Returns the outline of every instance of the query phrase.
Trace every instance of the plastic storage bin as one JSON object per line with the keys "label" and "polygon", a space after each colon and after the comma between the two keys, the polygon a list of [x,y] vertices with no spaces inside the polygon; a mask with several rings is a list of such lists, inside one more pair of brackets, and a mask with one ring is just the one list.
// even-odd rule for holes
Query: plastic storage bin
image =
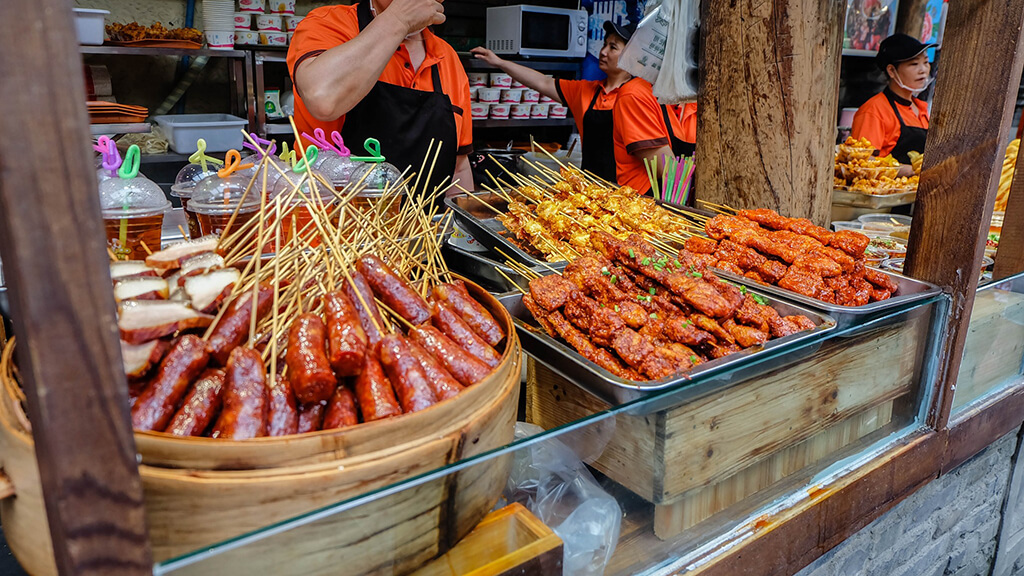
{"label": "plastic storage bin", "polygon": [[178,153],[189,154],[197,151],[197,139],[204,138],[207,144],[206,152],[225,152],[232,149],[241,149],[243,138],[240,129],[247,125],[247,120],[228,114],[185,114],[183,115],[163,115],[152,118],[162,129],[169,141],[171,149]]}
{"label": "plastic storage bin", "polygon": [[110,14],[108,10],[92,9],[74,8],[76,33],[79,43],[85,45],[102,45],[104,41],[104,17]]}

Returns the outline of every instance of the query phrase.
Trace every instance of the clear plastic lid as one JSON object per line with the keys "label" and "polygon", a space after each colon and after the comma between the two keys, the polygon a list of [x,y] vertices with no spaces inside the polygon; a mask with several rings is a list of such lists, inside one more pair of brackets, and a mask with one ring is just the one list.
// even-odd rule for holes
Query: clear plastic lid
{"label": "clear plastic lid", "polygon": [[317,163],[314,167],[321,172],[327,181],[331,183],[336,190],[340,190],[353,181],[353,173],[363,165],[359,162],[351,160],[351,156],[341,156],[335,153],[327,154],[327,158]]}
{"label": "clear plastic lid", "polygon": [[386,192],[406,194],[407,190],[403,184],[404,178],[401,172],[393,165],[387,162],[372,162],[366,163],[360,162],[356,169],[352,172],[351,182],[360,184],[363,189],[357,196],[379,196]]}
{"label": "clear plastic lid", "polygon": [[99,167],[96,171],[97,181],[100,182],[113,178],[117,178],[116,172],[112,175],[110,170]]}
{"label": "clear plastic lid", "polygon": [[184,166],[178,173],[175,179],[175,183],[171,187],[171,195],[182,198],[190,198],[196,185],[201,181],[206,178],[217,173],[217,165],[209,164],[204,172],[201,164],[193,164],[191,163]]}
{"label": "clear plastic lid", "polygon": [[[296,173],[290,170],[287,175],[288,179],[279,178],[275,184],[269,198],[275,198],[282,194],[288,194],[301,180],[300,191],[306,198],[313,199],[313,188],[315,192],[324,203],[332,203],[336,198],[333,188],[328,186],[329,180],[319,171],[313,170],[312,175],[316,182],[313,187],[304,173]],[[305,202],[305,198],[295,193],[294,202],[300,203]]]}
{"label": "clear plastic lid", "polygon": [[152,216],[162,214],[171,208],[171,204],[165,196],[163,191],[154,181],[142,176],[137,176],[133,178],[109,178],[99,183],[100,207],[104,218],[128,218]]}
{"label": "clear plastic lid", "polygon": [[334,150],[330,148],[321,150],[318,147],[318,155],[317,159],[312,166],[316,169],[318,169],[329,159],[336,158],[340,155]]}
{"label": "clear plastic lid", "polygon": [[[255,185],[261,188],[263,177],[262,172],[258,174],[260,170],[266,171],[267,192],[273,189],[282,172],[286,172],[290,170],[290,165],[276,156],[272,155],[267,163],[261,167],[260,163],[262,158],[261,154],[255,153],[241,159],[240,166],[249,163],[254,164],[251,168],[237,171],[236,174],[240,174],[250,178],[256,177]],[[271,163],[277,166],[277,170]]]}
{"label": "clear plastic lid", "polygon": [[224,179],[215,174],[202,179],[195,187],[188,206],[191,211],[201,214],[222,214],[234,212],[242,201],[241,211],[247,212],[258,209],[260,205],[260,188],[254,186],[245,194],[252,177],[247,170],[233,173]]}

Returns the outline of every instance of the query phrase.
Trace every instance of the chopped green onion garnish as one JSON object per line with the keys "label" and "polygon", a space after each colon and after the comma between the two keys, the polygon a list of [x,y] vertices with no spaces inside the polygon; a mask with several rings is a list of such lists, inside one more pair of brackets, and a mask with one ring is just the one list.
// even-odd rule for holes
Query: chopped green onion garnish
{"label": "chopped green onion garnish", "polygon": [[617,281],[617,277],[616,275],[612,275],[610,279],[610,283],[614,285]]}
{"label": "chopped green onion garnish", "polygon": [[765,298],[757,294],[752,294],[753,299],[759,304],[763,305],[767,305],[769,301]]}
{"label": "chopped green onion garnish", "polygon": [[656,295],[656,289],[653,287],[649,289],[649,293],[652,295]]}
{"label": "chopped green onion garnish", "polygon": [[694,355],[691,355],[690,358],[691,364],[696,364],[698,361],[698,357]]}
{"label": "chopped green onion garnish", "polygon": [[601,271],[602,275],[610,275],[610,273],[607,267],[603,267]]}
{"label": "chopped green onion garnish", "polygon": [[682,268],[682,264],[677,260],[673,260],[673,262],[676,268]]}
{"label": "chopped green onion garnish", "polygon": [[650,313],[649,317],[653,319],[658,319],[658,317],[656,313]]}
{"label": "chopped green onion garnish", "polygon": [[684,327],[688,327],[692,326],[692,322],[688,320],[686,321],[684,321],[683,325]]}
{"label": "chopped green onion garnish", "polygon": [[614,305],[614,310],[615,312],[619,312],[619,307],[618,305]]}
{"label": "chopped green onion garnish", "polygon": [[650,258],[646,257],[641,261],[642,266],[643,265],[649,265],[650,263]]}
{"label": "chopped green onion garnish", "polygon": [[746,295],[748,292],[747,288],[744,286],[740,286],[739,289],[741,294]]}
{"label": "chopped green onion garnish", "polygon": [[661,264],[656,264],[652,267],[654,268],[658,271],[662,271],[664,270],[664,266]]}
{"label": "chopped green onion garnish", "polygon": [[631,247],[628,251],[630,258],[635,258],[635,254],[633,249]]}

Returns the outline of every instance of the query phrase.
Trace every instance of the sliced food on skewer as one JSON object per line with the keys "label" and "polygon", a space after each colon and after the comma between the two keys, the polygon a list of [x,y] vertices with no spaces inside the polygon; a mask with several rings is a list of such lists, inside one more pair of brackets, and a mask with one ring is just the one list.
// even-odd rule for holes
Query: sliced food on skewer
{"label": "sliced food on skewer", "polygon": [[120,341],[122,362],[126,376],[130,379],[142,378],[158,364],[169,347],[168,341],[158,339],[140,344],[130,344],[124,341]]}
{"label": "sliced food on skewer", "polygon": [[133,277],[118,281],[115,285],[114,290],[115,301],[119,303],[128,300],[166,300],[169,296],[169,288],[167,280],[157,277],[146,277]]}
{"label": "sliced food on skewer", "polygon": [[211,313],[216,311],[224,297],[226,297],[240,277],[240,271],[232,268],[228,268],[186,278],[184,284],[184,290],[194,309],[205,312]]}
{"label": "sliced food on skewer", "polygon": [[124,279],[136,277],[155,277],[159,275],[157,271],[147,266],[145,262],[141,260],[129,260],[125,261],[112,261],[110,264],[110,272],[112,281],[116,282]]}
{"label": "sliced food on skewer", "polygon": [[213,316],[198,312],[183,302],[169,301],[133,301],[121,302],[119,313],[118,325],[122,340],[130,344],[139,344],[174,333],[181,330],[206,327],[213,321]]}
{"label": "sliced food on skewer", "polygon": [[218,245],[218,236],[208,235],[200,238],[174,243],[163,249],[148,256],[145,261],[147,266],[160,270],[168,270],[180,267],[186,259],[208,252],[214,252]]}

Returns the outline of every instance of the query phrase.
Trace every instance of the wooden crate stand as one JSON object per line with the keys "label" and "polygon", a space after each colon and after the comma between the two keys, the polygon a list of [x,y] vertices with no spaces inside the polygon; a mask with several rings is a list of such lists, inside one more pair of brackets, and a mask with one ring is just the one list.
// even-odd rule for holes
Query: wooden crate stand
{"label": "wooden crate stand", "polygon": [[[912,317],[853,336],[828,340],[812,357],[675,407],[642,416],[624,413],[614,416],[614,433],[609,434],[607,427],[590,427],[575,433],[580,442],[607,442],[590,465],[655,505],[657,535],[667,539],[720,511],[825,458],[832,453],[889,425],[895,419],[908,420],[904,406],[913,402],[899,402],[914,395],[930,323],[927,313],[916,312]],[[531,359],[528,365],[527,419],[545,428],[559,426],[610,406]]]}

